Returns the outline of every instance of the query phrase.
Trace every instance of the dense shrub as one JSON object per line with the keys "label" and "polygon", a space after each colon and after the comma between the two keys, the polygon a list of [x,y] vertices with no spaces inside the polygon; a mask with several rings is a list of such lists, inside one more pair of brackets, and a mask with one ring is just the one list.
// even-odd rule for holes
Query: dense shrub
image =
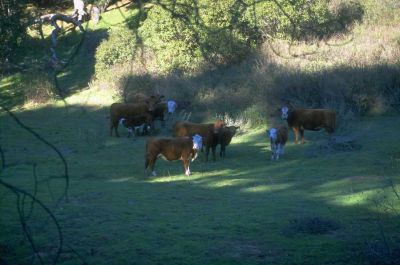
{"label": "dense shrub", "polygon": [[113,66],[119,64],[130,62],[135,58],[136,52],[137,42],[136,36],[133,32],[126,28],[116,28],[109,31],[107,39],[101,42],[96,51],[95,60],[96,58],[95,70],[98,77],[103,75],[107,75],[107,71]]}
{"label": "dense shrub", "polygon": [[201,65],[208,64],[217,65],[233,63],[240,61],[248,55],[255,46],[258,37],[256,29],[251,25],[243,12],[246,8],[245,4],[238,1],[229,0],[221,1],[204,0],[198,1],[183,0],[172,7],[158,6],[153,7],[149,12],[147,18],[140,28],[140,32],[146,46],[150,47],[154,52],[157,58],[160,69],[165,72],[169,72],[175,69],[181,69],[185,71],[198,69]]}
{"label": "dense shrub", "polygon": [[259,8],[261,16],[265,24],[263,29],[266,35],[285,39],[306,40],[317,38],[319,39],[328,38],[337,33],[345,32],[353,23],[362,19],[364,12],[363,8],[359,2],[341,2],[336,6],[334,10],[329,9],[329,0],[316,0],[312,1],[306,0],[291,1],[288,0],[284,1],[268,1],[261,4],[264,8]]}
{"label": "dense shrub", "polygon": [[161,4],[153,6],[147,14],[147,18],[142,24],[139,30],[140,36],[144,39],[144,44],[154,52],[159,70],[163,72],[170,72],[177,69],[188,71],[196,70],[203,65],[226,65],[239,62],[248,57],[262,39],[262,32],[274,37],[289,39],[301,39],[326,38],[336,33],[345,31],[349,25],[362,18],[363,10],[361,4],[353,3],[340,4],[333,10],[329,9],[329,0],[317,0],[311,1],[307,0],[261,1],[245,1],[225,0],[221,1],[207,0],[194,1],[190,0],[181,0]]}

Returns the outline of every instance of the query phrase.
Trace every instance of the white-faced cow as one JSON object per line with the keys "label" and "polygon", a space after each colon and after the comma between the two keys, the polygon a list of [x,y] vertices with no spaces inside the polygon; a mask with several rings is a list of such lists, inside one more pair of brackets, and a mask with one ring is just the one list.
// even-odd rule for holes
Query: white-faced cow
{"label": "white-faced cow", "polygon": [[191,172],[189,167],[190,161],[194,161],[198,154],[199,149],[201,149],[202,145],[202,137],[199,135],[195,135],[191,137],[162,138],[152,138],[148,139],[146,143],[145,166],[145,174],[147,175],[148,168],[150,168],[152,176],[156,176],[154,169],[155,163],[158,157],[161,157],[169,161],[182,160],[184,168],[185,175],[189,176]]}
{"label": "white-faced cow", "polygon": [[167,102],[161,102],[156,105],[154,111],[153,109],[152,113],[154,120],[160,120],[163,128],[164,126],[165,128],[165,113],[169,113],[167,114],[169,115],[173,114],[177,106],[176,102],[172,100],[168,100]]}
{"label": "white-faced cow", "polygon": [[336,128],[336,113],[334,110],[326,109],[289,109],[288,107],[281,108],[282,114],[281,118],[287,120],[288,126],[293,129],[295,136],[295,143],[298,144],[298,134],[300,131],[301,139],[301,143],[304,144],[304,130],[308,130],[317,131],[323,129],[330,134],[334,132]]}
{"label": "white-faced cow", "polygon": [[288,137],[288,130],[285,126],[281,125],[281,126],[267,130],[267,134],[270,139],[271,149],[272,153],[271,158],[271,160],[278,160],[280,155],[284,155],[284,147],[287,141]]}

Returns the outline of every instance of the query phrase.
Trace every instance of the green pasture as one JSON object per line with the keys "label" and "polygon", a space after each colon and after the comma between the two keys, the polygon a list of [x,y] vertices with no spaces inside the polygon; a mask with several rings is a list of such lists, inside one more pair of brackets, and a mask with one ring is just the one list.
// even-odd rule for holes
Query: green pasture
{"label": "green pasture", "polygon": [[[352,151],[328,151],[323,148],[327,135],[322,132],[306,132],[307,144],[294,146],[292,132],[284,156],[278,161],[270,161],[270,151],[264,128],[242,130],[227,149],[227,158],[205,163],[202,155],[191,164],[192,176],[184,176],[181,162],[156,161],[157,177],[143,177],[145,137],[129,138],[108,137],[108,108],[100,106],[51,104],[37,108],[21,110],[15,113],[21,121],[59,149],[67,161],[69,173],[68,203],[64,199],[55,206],[65,187],[63,164],[55,152],[19,126],[3,111],[0,116],[1,144],[5,159],[5,167],[1,172],[1,180],[33,193],[34,189],[33,163],[35,164],[38,183],[37,197],[51,209],[59,222],[63,236],[63,249],[58,264],[82,264],[83,260],[89,264],[392,264],[395,263],[372,263],[376,260],[396,260],[400,241],[399,199],[394,191],[400,192],[400,149],[397,132],[400,128],[399,116],[369,117],[354,121],[347,129],[362,148]],[[40,264],[25,239],[16,209],[17,197],[5,187],[0,186],[0,260],[6,264]],[[46,264],[50,264],[57,250],[59,243],[54,224],[39,206],[35,204],[28,223],[39,253]],[[159,135],[169,135],[170,123]],[[25,210],[29,212],[30,200],[26,198]],[[120,128],[121,136],[126,133]]]}

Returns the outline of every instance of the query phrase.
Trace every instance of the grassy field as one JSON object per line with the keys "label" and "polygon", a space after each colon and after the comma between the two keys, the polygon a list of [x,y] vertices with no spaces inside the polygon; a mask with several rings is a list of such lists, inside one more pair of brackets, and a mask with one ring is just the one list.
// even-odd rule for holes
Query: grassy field
{"label": "grassy field", "polygon": [[[399,261],[400,226],[399,201],[392,189],[400,190],[400,146],[395,132],[400,129],[399,116],[370,117],[355,121],[348,129],[362,148],[346,152],[328,152],[320,147],[326,142],[326,135],[322,132],[306,132],[307,143],[302,146],[293,144],[293,134],[282,159],[272,163],[264,128],[242,131],[227,148],[227,158],[205,163],[201,156],[191,166],[191,177],[184,176],[181,162],[156,161],[157,177],[147,178],[143,177],[144,151],[144,138],[116,138],[108,136],[107,108],[99,105],[78,104],[75,97],[75,103],[67,106],[58,103],[16,112],[20,120],[58,148],[67,161],[70,179],[69,202],[63,201],[55,207],[57,199],[63,192],[65,181],[57,177],[63,176],[63,165],[55,152],[19,126],[3,112],[0,117],[1,143],[6,166],[1,173],[2,180],[33,193],[33,163],[39,180],[37,195],[53,211],[61,226],[64,242],[59,264],[80,264],[77,253],[89,264],[394,264]],[[26,264],[33,260],[38,263],[22,233],[16,207],[16,196],[1,185],[0,190],[0,264]],[[28,222],[39,252],[45,262],[50,262],[57,250],[58,241],[54,223],[36,204]],[[25,208],[28,213],[30,202],[27,198]],[[160,134],[170,135],[167,129]]]}
{"label": "grassy field", "polygon": [[[67,184],[64,174],[64,164],[55,150],[23,128],[0,108],[0,180],[33,194],[51,210],[61,227],[63,248],[57,264],[202,264],[385,265],[400,264],[400,146],[398,142],[399,114],[393,113],[387,98],[379,97],[379,93],[362,95],[363,90],[379,91],[392,84],[393,89],[398,88],[400,41],[398,28],[399,10],[375,0],[362,0],[366,11],[363,23],[356,25],[351,35],[333,37],[329,42],[298,43],[293,47],[282,41],[261,46],[254,59],[220,69],[212,69],[187,77],[176,75],[164,76],[142,69],[142,64],[112,69],[112,81],[95,79],[95,52],[100,42],[107,37],[107,29],[129,26],[137,29],[141,18],[136,7],[111,8],[97,25],[85,24],[87,30],[84,41],[77,55],[58,76],[58,85],[68,95],[65,101],[57,100],[54,81],[45,68],[47,45],[34,38],[20,51],[21,62],[33,66],[27,70],[0,75],[0,105],[11,108],[20,121],[56,147],[66,160],[69,175],[68,200],[61,199]],[[158,160],[156,164],[157,177],[144,177],[145,137],[129,138],[109,137],[108,108],[112,102],[120,100],[118,92],[124,75],[130,76],[132,89],[160,88],[165,95],[188,103],[192,121],[205,122],[225,113],[235,121],[241,118],[258,121],[241,130],[227,149],[226,158],[206,163],[201,155],[191,166],[192,176],[185,177],[181,163]],[[354,136],[358,147],[350,151],[331,150],[326,148],[327,135],[323,132],[306,132],[306,145],[294,145],[292,132],[284,156],[278,161],[271,161],[269,144],[265,134],[266,127],[282,122],[277,115],[269,117],[277,102],[269,95],[292,87],[307,90],[318,86],[334,94],[343,87],[348,88],[350,98],[360,96],[360,105],[378,101],[369,112],[339,114],[347,120],[337,134]],[[45,211],[27,197],[18,197],[4,185],[0,185],[0,265],[19,264],[41,264],[24,234],[17,206],[22,207],[28,225],[27,232],[31,235],[43,264],[52,264],[61,242],[55,224]],[[60,55],[67,59],[82,36],[78,31],[59,36]],[[157,135],[170,135],[170,128],[177,115]],[[299,54],[312,50],[308,56],[287,58],[291,50]],[[301,95],[294,90],[295,96],[303,97],[302,106],[316,106],[306,103],[310,93]],[[49,35],[51,28],[46,25],[44,34]],[[270,45],[276,45],[276,55]]]}

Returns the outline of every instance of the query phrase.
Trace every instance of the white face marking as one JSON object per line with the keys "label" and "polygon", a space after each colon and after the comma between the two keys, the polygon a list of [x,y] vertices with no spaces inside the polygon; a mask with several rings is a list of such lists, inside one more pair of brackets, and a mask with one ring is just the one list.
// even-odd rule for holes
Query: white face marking
{"label": "white face marking", "polygon": [[123,125],[123,124],[125,120],[125,118],[121,118],[119,121],[119,124],[122,125]]}
{"label": "white face marking", "polygon": [[270,128],[272,129],[268,130],[268,135],[271,139],[275,141],[277,138],[277,129],[275,128]]}
{"label": "white face marking", "polygon": [[286,120],[288,118],[288,114],[289,110],[288,107],[282,107],[281,112],[282,110],[281,118]]}
{"label": "white face marking", "polygon": [[192,137],[193,143],[193,149],[194,149],[198,150],[202,148],[202,137],[199,135],[197,134]]}
{"label": "white face marking", "polygon": [[177,103],[175,102],[176,101],[170,100],[167,102],[168,112],[170,114],[174,113],[175,110],[177,106]]}

